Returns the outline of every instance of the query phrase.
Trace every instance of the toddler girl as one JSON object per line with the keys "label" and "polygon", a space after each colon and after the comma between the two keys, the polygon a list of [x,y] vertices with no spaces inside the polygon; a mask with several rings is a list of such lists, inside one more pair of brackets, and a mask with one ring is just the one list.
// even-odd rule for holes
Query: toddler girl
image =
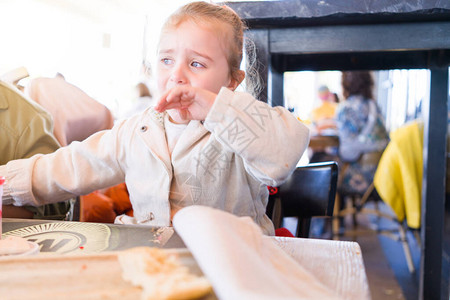
{"label": "toddler girl", "polygon": [[268,197],[267,185],[277,186],[290,175],[308,144],[309,135],[308,129],[282,107],[273,108],[262,102],[255,100],[250,94],[234,91],[245,77],[245,72],[239,69],[242,58],[244,25],[236,13],[227,7],[201,2],[186,4],[168,18],[163,27],[158,49],[157,82],[160,96],[155,107],[150,107],[141,114],[119,122],[112,129],[97,133],[82,142],[75,142],[51,154],[34,156],[29,159],[12,161],[0,168],[0,174],[7,177],[3,199],[3,204],[26,205],[38,205],[54,202],[89,193],[95,190],[126,182],[134,212],[134,218],[121,216],[116,219],[116,223],[146,224],[156,226],[169,226],[174,213],[182,207],[195,204],[214,207],[241,216],[249,216],[268,234],[274,234],[273,225],[265,214]]}

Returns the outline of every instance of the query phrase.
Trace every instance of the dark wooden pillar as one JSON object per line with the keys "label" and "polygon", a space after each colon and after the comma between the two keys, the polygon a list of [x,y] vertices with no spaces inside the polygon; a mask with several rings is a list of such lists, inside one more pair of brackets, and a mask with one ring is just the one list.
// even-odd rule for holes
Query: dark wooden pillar
{"label": "dark wooden pillar", "polygon": [[421,232],[422,246],[420,266],[421,271],[420,274],[419,299],[427,300],[448,298],[448,295],[443,294],[442,284],[446,285],[449,283],[443,283],[442,269],[443,249],[444,216],[445,208],[445,176],[446,154],[447,115],[448,89],[448,67],[441,68],[431,68],[430,98],[428,102],[424,100],[423,118],[424,116],[424,146],[423,151],[424,167],[422,191],[422,213]]}
{"label": "dark wooden pillar", "polygon": [[272,59],[269,65],[268,80],[267,84],[268,88],[268,103],[272,106],[284,106],[284,77],[283,72],[276,69],[272,63]]}

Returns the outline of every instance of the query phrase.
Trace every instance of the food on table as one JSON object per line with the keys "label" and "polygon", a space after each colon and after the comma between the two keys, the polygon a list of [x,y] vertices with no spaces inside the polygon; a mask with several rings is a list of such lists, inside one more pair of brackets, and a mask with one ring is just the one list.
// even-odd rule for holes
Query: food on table
{"label": "food on table", "polygon": [[142,299],[148,300],[151,299],[195,299],[206,295],[212,291],[212,287],[205,277],[200,277],[190,273],[188,268],[179,262],[175,253],[169,253],[163,249],[146,247],[137,247],[119,253],[118,258],[123,271],[122,275],[125,280],[129,281],[134,285],[143,287]]}

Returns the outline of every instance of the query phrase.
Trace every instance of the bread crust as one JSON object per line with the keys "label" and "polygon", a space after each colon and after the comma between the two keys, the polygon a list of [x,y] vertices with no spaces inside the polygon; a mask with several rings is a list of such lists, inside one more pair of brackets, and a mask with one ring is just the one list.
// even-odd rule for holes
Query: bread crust
{"label": "bread crust", "polygon": [[180,263],[176,254],[160,248],[142,247],[138,247],[127,250],[118,253],[118,259],[123,272],[122,275],[123,279],[132,283],[133,285],[142,287],[143,291],[142,296],[142,300],[163,299],[196,299],[204,296],[212,291],[211,283],[204,277],[195,275],[190,273],[188,268]]}

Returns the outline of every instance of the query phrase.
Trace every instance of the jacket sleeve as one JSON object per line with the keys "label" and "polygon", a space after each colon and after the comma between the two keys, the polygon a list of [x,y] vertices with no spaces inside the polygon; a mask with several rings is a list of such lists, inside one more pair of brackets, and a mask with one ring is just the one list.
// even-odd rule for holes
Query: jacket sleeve
{"label": "jacket sleeve", "polygon": [[222,88],[217,97],[205,121],[204,125],[226,149],[235,153],[243,159],[247,172],[266,185],[277,186],[284,182],[293,171],[309,143],[309,129],[294,117],[289,111],[282,107],[272,107],[255,99],[250,94],[239,92],[233,92],[226,88]]}
{"label": "jacket sleeve", "polygon": [[19,206],[28,205],[37,206],[48,203],[53,203],[69,199],[75,196],[87,194],[95,190],[117,184],[124,181],[124,173],[119,162],[120,156],[124,154],[123,147],[116,141],[121,127],[120,124],[110,130],[98,132],[82,142],[74,142],[69,145],[49,154],[37,154],[27,159],[12,160],[0,168],[0,173],[7,178],[4,187],[3,203]]}

